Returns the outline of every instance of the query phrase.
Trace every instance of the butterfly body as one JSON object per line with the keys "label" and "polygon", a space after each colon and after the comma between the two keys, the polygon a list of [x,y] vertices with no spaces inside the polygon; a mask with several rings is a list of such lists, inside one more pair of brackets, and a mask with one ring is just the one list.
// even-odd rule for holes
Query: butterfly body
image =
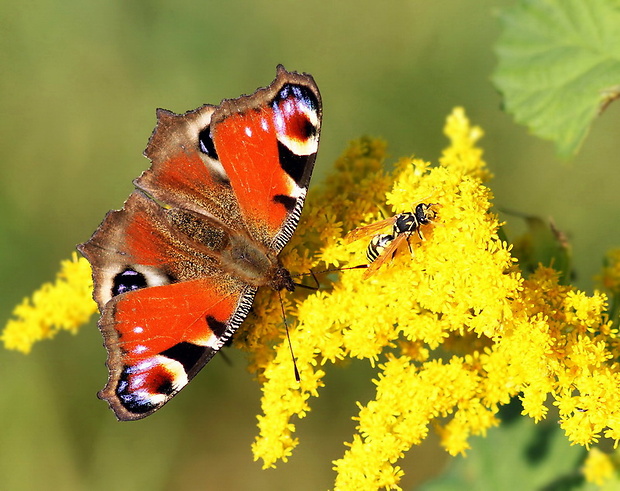
{"label": "butterfly body", "polygon": [[109,212],[89,241],[77,247],[93,266],[94,296],[102,314],[99,324],[108,353],[109,380],[99,397],[106,399],[120,420],[140,419],[154,412],[180,391],[233,334],[247,315],[258,287],[266,286],[276,290],[294,290],[293,281],[277,255],[291,237],[299,219],[316,156],[321,120],[321,98],[313,79],[308,75],[288,72],[280,65],[273,83],[251,95],[224,101],[218,106],[207,105],[181,115],[164,110],[157,110],[158,123],[145,152],[153,165],[134,181],[136,188],[121,210]]}
{"label": "butterfly body", "polygon": [[[413,212],[404,212],[383,220],[355,229],[347,234],[345,241],[349,243],[367,236],[374,235],[368,244],[366,255],[370,265],[362,277],[366,278],[374,274],[385,261],[393,257],[403,241],[408,242],[411,234],[417,234],[421,240],[425,240],[420,228],[431,223],[437,218],[437,213],[433,207],[440,206],[437,204],[419,203]],[[391,234],[376,233],[388,227],[391,227]]]}

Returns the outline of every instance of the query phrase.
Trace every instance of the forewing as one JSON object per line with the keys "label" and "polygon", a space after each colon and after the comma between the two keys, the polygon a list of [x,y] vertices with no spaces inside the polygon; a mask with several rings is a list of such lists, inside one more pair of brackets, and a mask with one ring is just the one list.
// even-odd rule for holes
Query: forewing
{"label": "forewing", "polygon": [[220,106],[205,105],[193,111],[180,115],[161,109],[157,111],[158,124],[144,153],[153,163],[135,182],[138,187],[165,204],[191,210],[214,217],[231,227],[246,229],[255,240],[279,252],[293,234],[301,212],[317,154],[322,114],[321,97],[313,78],[309,75],[286,71],[282,66],[278,66],[276,78],[269,87],[257,90],[253,95],[222,101]]}
{"label": "forewing", "polygon": [[145,155],[151,160],[152,166],[134,181],[135,185],[164,205],[192,211],[218,220],[231,228],[244,228],[244,223],[241,217],[238,203],[227,176],[216,156],[201,150],[200,136],[203,131],[209,131],[215,106],[205,105],[195,110],[179,115],[160,108],[157,112],[157,124],[145,151]]}
{"label": "forewing", "polygon": [[269,87],[256,91],[254,95],[223,101],[212,116],[210,132],[202,132],[202,148],[213,148],[236,196],[244,222],[252,237],[278,252],[289,240],[299,219],[314,165],[318,148],[322,111],[320,94],[312,76],[288,72],[279,65],[276,79]]}
{"label": "forewing", "polygon": [[375,222],[368,225],[357,228],[349,232],[344,238],[345,243],[350,243],[371,235],[374,235],[384,229],[388,227],[393,227],[396,218],[395,216],[387,219]]}

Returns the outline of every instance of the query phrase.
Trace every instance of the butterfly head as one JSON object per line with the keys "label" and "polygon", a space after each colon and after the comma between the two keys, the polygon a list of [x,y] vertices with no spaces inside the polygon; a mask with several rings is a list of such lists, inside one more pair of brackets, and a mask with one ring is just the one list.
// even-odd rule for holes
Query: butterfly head
{"label": "butterfly head", "polygon": [[295,283],[294,283],[290,273],[287,269],[280,265],[280,266],[274,269],[268,284],[273,290],[280,291],[284,289],[290,291],[295,291]]}

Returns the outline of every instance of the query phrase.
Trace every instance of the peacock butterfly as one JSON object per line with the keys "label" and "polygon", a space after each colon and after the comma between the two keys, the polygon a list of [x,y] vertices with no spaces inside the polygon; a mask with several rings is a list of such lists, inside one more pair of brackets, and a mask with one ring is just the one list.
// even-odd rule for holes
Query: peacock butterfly
{"label": "peacock butterfly", "polygon": [[98,323],[107,349],[108,384],[97,395],[108,402],[120,420],[136,420],[152,414],[179,392],[231,337],[247,315],[258,287],[267,286],[275,290],[293,290],[295,284],[277,256],[291,237],[299,220],[318,149],[322,110],[320,93],[311,75],[288,72],[280,64],[274,82],[251,95],[222,101],[219,106],[207,105],[180,115],[161,109],[157,110],[157,124],[144,153],[152,166],[133,182],[136,187],[121,210],[109,212],[90,239],[77,247],[93,266],[94,298],[102,315]]}

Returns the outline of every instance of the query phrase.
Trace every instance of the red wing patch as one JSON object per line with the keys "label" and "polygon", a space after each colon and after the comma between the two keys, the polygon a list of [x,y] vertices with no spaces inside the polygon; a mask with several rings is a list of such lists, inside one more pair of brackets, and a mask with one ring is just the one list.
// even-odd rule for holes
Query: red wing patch
{"label": "red wing patch", "polygon": [[[288,241],[297,222],[304,202],[318,148],[322,112],[320,95],[314,82],[289,75],[279,66],[277,82],[251,96],[224,101],[213,115],[209,134],[202,133],[204,148],[212,147],[229,179],[247,227],[256,239],[279,250],[284,242]],[[251,100],[258,95],[268,98],[269,103],[254,108]],[[277,236],[284,231],[285,237],[281,239]]]}
{"label": "red wing patch", "polygon": [[315,159],[318,148],[318,103],[315,96],[309,91],[289,84],[283,87],[276,96],[271,106],[232,115],[214,126],[211,133],[217,153],[228,175],[244,216],[253,222],[251,227],[266,226],[268,235],[274,237],[282,227],[287,217],[296,206],[296,201],[305,197],[309,172]]}

